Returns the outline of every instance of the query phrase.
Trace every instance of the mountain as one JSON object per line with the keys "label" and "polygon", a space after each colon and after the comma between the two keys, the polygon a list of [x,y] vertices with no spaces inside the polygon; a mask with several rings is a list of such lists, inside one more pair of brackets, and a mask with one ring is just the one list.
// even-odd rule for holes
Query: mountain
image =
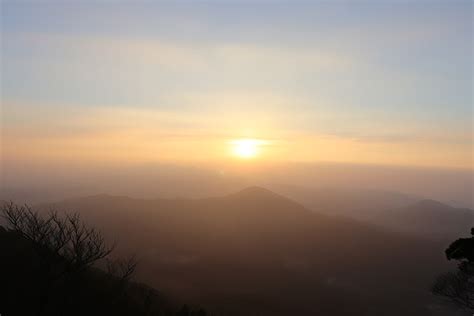
{"label": "mountain", "polygon": [[424,238],[433,239],[451,240],[458,236],[460,232],[469,231],[474,225],[474,210],[463,208],[456,208],[437,201],[427,199],[417,196],[388,191],[373,190],[325,189],[311,190],[299,187],[285,186],[279,186],[277,191],[288,195],[304,204],[309,209],[326,214],[341,216],[376,225],[397,232],[414,234]]}
{"label": "mountain", "polygon": [[403,207],[384,211],[375,214],[371,221],[378,224],[388,227],[396,231],[405,232],[427,237],[452,240],[458,236],[462,232],[470,231],[474,224],[474,210],[463,208],[455,208],[433,200],[423,200],[416,203]]}
{"label": "mountain", "polygon": [[106,235],[118,242],[118,251],[125,253],[134,252],[138,255],[140,263],[138,274],[139,279],[185,301],[200,304],[223,315],[294,315],[311,314],[336,315],[454,315],[452,310],[446,310],[428,291],[435,276],[447,268],[443,255],[445,244],[419,239],[385,231],[375,226],[312,211],[285,197],[263,188],[252,187],[226,196],[202,199],[158,199],[148,200],[102,195],[73,199],[39,206],[46,211],[51,208],[79,212],[85,220],[99,227]]}
{"label": "mountain", "polygon": [[285,195],[301,203],[309,209],[328,214],[344,216],[360,220],[366,220],[371,218],[374,212],[406,206],[417,202],[424,199],[419,196],[390,191],[379,190],[339,188],[329,188],[309,189],[304,187],[285,185],[275,185],[270,187],[275,191]]}

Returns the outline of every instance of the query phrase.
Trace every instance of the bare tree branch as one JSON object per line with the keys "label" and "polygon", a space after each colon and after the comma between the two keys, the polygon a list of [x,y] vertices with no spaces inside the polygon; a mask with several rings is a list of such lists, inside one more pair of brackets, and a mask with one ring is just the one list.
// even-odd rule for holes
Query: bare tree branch
{"label": "bare tree branch", "polygon": [[75,213],[65,215],[65,218],[60,216],[57,211],[52,210],[44,217],[27,205],[21,206],[16,205],[11,202],[3,206],[1,212],[7,223],[7,229],[18,233],[38,246],[64,259],[72,266],[79,269],[89,266],[106,257],[113,251],[114,246],[107,246],[101,233],[95,229],[87,226],[80,218],[79,214]]}

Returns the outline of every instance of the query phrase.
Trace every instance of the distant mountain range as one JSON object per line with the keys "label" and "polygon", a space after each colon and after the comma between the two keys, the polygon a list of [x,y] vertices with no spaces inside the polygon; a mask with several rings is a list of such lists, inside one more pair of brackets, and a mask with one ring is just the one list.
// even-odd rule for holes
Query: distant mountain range
{"label": "distant mountain range", "polygon": [[417,196],[388,191],[370,190],[329,189],[311,190],[297,187],[281,186],[276,189],[302,203],[310,209],[321,213],[345,217],[377,225],[393,231],[414,234],[425,238],[450,240],[457,237],[464,232],[469,232],[470,228],[474,226],[474,210],[466,208],[456,208],[437,201],[425,199]]}
{"label": "distant mountain range", "polygon": [[[434,277],[448,267],[443,254],[446,243],[417,238],[344,217],[315,212],[283,196],[260,187],[251,187],[223,197],[199,199],[157,199],[149,200],[103,195],[72,199],[39,206],[46,211],[51,208],[79,212],[85,220],[97,226],[111,239],[117,240],[120,252],[137,254],[140,261],[138,275],[140,280],[188,302],[196,302],[225,315],[402,315],[454,315],[454,311],[449,310],[430,294],[429,289]],[[421,216],[431,216],[426,206]]]}
{"label": "distant mountain range", "polygon": [[463,208],[455,208],[433,200],[423,200],[407,206],[375,213],[371,222],[390,228],[396,231],[411,233],[428,238],[436,238],[448,240],[452,240],[470,231],[474,224],[474,210]]}
{"label": "distant mountain range", "polygon": [[[373,224],[392,231],[413,234],[426,238],[444,240],[450,240],[457,237],[462,232],[474,225],[474,210],[456,207],[420,196],[390,191],[347,188],[327,188],[311,189],[298,186],[269,184],[268,188],[300,203],[305,207],[316,212],[334,216],[340,216],[350,218],[362,222]],[[12,190],[0,189],[0,199],[12,200],[18,203],[38,203],[48,201],[58,201],[67,196],[88,196],[95,188],[75,187],[69,187],[69,189],[59,187],[54,189],[44,190]],[[217,190],[217,183],[212,190],[207,185],[203,186],[202,191],[193,186],[193,194],[187,195],[191,192],[188,183],[182,194],[176,194],[170,196],[205,196]],[[135,190],[136,196],[153,196],[152,192],[161,192],[167,197],[164,183],[159,182],[154,190],[152,182],[146,187],[146,191],[141,194]],[[222,192],[232,192],[231,187],[239,187],[237,183],[230,184],[223,182],[220,187]],[[171,192],[177,192],[178,183],[173,183]]]}

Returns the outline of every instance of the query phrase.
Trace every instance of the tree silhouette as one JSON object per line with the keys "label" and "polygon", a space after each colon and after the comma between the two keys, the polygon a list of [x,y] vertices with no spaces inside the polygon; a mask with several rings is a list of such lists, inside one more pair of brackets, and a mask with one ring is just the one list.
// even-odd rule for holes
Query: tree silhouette
{"label": "tree silhouette", "polygon": [[433,286],[432,290],[434,294],[444,297],[448,299],[459,307],[466,309],[470,311],[474,311],[474,227],[471,230],[471,237],[458,239],[452,243],[445,251],[448,260],[457,260],[459,263],[456,271],[443,274],[438,277]]}
{"label": "tree silhouette", "polygon": [[130,279],[134,272],[138,263],[135,254],[125,259],[117,259],[113,260],[107,258],[107,272],[121,280],[126,281]]}
{"label": "tree silhouette", "polygon": [[106,257],[111,253],[114,247],[110,247],[106,245],[104,239],[99,231],[89,227],[81,221],[79,214],[75,213],[71,214],[67,214],[63,217],[59,216],[57,211],[50,211],[47,216],[42,216],[27,205],[21,206],[16,205],[12,201],[3,207],[2,211],[3,215],[7,222],[7,229],[12,230],[18,233],[23,237],[30,241],[40,250],[54,254],[66,261],[72,267],[79,270],[91,265],[97,261]]}
{"label": "tree silhouette", "polygon": [[[7,315],[119,315],[170,315],[203,316],[209,315],[203,309],[195,310],[186,305],[181,310],[150,286],[130,281],[138,264],[135,256],[123,259],[110,259],[114,246],[107,245],[100,232],[84,223],[77,213],[69,214],[62,214],[55,211],[41,213],[26,205],[20,206],[10,202],[0,207],[0,214],[5,220],[5,228],[0,225],[0,246],[7,246],[0,261],[0,276],[2,283],[0,290],[0,302],[1,312]],[[102,260],[106,262],[102,265],[96,265]]]}
{"label": "tree silhouette", "polygon": [[[17,234],[29,242],[37,254],[40,280],[39,305],[37,311],[38,316],[45,314],[50,297],[57,284],[61,284],[61,292],[63,304],[67,303],[76,288],[76,284],[84,271],[98,261],[108,256],[115,247],[106,245],[104,239],[99,231],[86,225],[77,213],[60,215],[57,211],[51,211],[44,216],[27,205],[20,206],[10,202],[2,207],[1,212],[6,222],[6,230]],[[128,261],[123,264],[119,264],[122,280],[128,280],[136,268],[136,262]]]}

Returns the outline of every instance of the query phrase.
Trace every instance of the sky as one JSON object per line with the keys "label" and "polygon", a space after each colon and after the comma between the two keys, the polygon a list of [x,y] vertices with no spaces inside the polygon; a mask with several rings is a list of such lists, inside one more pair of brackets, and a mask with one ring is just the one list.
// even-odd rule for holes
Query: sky
{"label": "sky", "polygon": [[[60,163],[68,162],[124,164],[174,162],[182,163],[257,164],[276,162],[325,162],[464,169],[473,169],[473,128],[472,61],[473,37],[471,1],[178,1],[171,2],[131,1],[5,1],[1,1],[1,89],[2,161],[20,164],[29,162]],[[258,145],[258,156],[248,160],[236,155],[235,144],[240,139],[253,139]]]}

